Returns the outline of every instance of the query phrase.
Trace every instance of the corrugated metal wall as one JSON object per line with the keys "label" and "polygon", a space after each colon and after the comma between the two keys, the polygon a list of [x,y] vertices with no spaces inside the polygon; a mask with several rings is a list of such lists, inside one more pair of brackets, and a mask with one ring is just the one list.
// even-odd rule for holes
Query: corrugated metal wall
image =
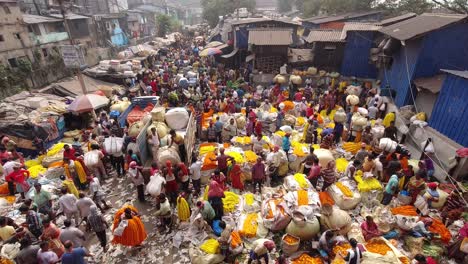
{"label": "corrugated metal wall", "polygon": [[467,133],[468,129],[468,80],[449,74],[448,75],[444,82],[441,90],[432,112],[431,117],[429,121],[429,125],[441,133],[465,147],[468,147],[468,137]]}
{"label": "corrugated metal wall", "polygon": [[421,48],[421,40],[418,39],[414,40],[406,41],[406,46],[400,48],[393,56],[393,62],[390,69],[384,69],[383,72],[382,89],[389,85],[391,90],[392,89],[396,91],[395,101],[396,105],[400,107],[409,104],[411,96],[409,89],[410,85],[410,80],[413,80],[416,66]]}
{"label": "corrugated metal wall", "polygon": [[468,23],[456,25],[433,32],[424,37],[423,45],[418,60],[417,69],[414,78],[429,77],[439,73],[441,69],[463,70],[468,69]]}
{"label": "corrugated metal wall", "polygon": [[369,62],[370,53],[370,49],[374,47],[375,45],[373,41],[375,32],[369,31],[354,31],[350,32],[347,32],[347,40],[343,60],[341,67],[341,74],[344,76],[354,76],[360,78],[376,78],[378,73],[375,65]]}
{"label": "corrugated metal wall", "polygon": [[247,49],[248,47],[248,37],[249,31],[248,33],[247,27],[240,27],[239,29],[235,31],[236,33],[236,47],[239,49]]}

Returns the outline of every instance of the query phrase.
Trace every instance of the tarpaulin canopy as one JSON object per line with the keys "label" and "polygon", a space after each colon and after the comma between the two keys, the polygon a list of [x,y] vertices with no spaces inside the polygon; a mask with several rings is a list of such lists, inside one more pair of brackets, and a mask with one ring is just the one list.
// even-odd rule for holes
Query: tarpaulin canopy
{"label": "tarpaulin canopy", "polygon": [[79,113],[88,112],[101,107],[105,106],[109,104],[109,99],[103,96],[98,95],[94,94],[86,94],[88,95],[83,95],[79,96],[69,105],[68,110],[72,112]]}

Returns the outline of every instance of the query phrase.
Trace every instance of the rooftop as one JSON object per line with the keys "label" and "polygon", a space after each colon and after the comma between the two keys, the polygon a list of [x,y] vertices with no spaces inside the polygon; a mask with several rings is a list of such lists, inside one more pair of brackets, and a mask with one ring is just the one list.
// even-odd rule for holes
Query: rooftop
{"label": "rooftop", "polygon": [[394,38],[402,41],[407,40],[421,36],[435,30],[437,30],[466,19],[468,15],[464,14],[439,14],[425,13],[421,15],[389,26],[384,27],[379,31]]}
{"label": "rooftop", "polygon": [[418,15],[414,13],[407,13],[402,15],[385,19],[379,22],[378,24],[382,26],[388,26],[392,24],[400,22],[414,17]]}
{"label": "rooftop", "polygon": [[377,31],[382,28],[382,26],[371,23],[348,22],[346,22],[342,30],[341,35],[341,39],[346,39],[347,33],[349,31]]}
{"label": "rooftop", "polygon": [[468,79],[468,71],[466,70],[463,71],[455,70],[441,69],[442,72],[448,73],[465,79]]}
{"label": "rooftop", "polygon": [[368,11],[370,12],[351,13],[347,13],[339,15],[323,16],[318,16],[302,20],[304,21],[315,24],[321,24],[338,21],[357,18],[381,13],[381,11]]}
{"label": "rooftop", "polygon": [[60,19],[49,17],[35,15],[27,14],[23,14],[23,21],[28,24],[32,24],[49,23],[60,22],[63,20],[61,19]]}
{"label": "rooftop", "polygon": [[316,42],[343,42],[345,41],[341,37],[342,32],[337,30],[311,30],[309,34],[305,40],[305,41],[309,43]]}

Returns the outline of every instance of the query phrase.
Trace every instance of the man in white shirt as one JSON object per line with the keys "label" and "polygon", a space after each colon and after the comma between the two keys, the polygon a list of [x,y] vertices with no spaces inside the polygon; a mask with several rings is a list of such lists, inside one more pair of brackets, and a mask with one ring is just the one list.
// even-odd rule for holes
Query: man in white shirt
{"label": "man in white shirt", "polygon": [[128,175],[131,180],[137,189],[138,199],[141,202],[145,202],[144,189],[144,179],[139,167],[138,167],[136,162],[132,161],[129,165]]}
{"label": "man in white shirt", "polygon": [[237,128],[234,122],[234,120],[232,117],[229,122],[224,128],[225,134],[226,132],[227,139],[228,141],[234,137],[237,136]]}
{"label": "man in white shirt", "polygon": [[152,157],[153,157],[153,161],[157,161],[157,153],[159,149],[160,144],[159,137],[157,131],[155,127],[152,127],[151,129],[151,133],[149,136],[149,137],[148,141],[151,147]]}
{"label": "man in white shirt", "polygon": [[269,101],[268,99],[264,99],[266,100],[261,104],[260,108],[265,112],[270,112],[270,111],[272,107],[272,106]]}
{"label": "man in white shirt", "polygon": [[377,107],[377,103],[374,103],[374,105],[368,107],[368,114],[369,120],[375,120],[377,116],[378,111],[379,111]]}
{"label": "man in white shirt", "polygon": [[203,164],[202,161],[196,159],[196,157],[194,157],[192,158],[192,162],[193,162],[189,168],[191,176],[192,183],[195,190],[195,195],[197,195],[200,193],[201,183],[201,169]]}
{"label": "man in white shirt", "polygon": [[[104,198],[105,198],[105,194],[100,184],[99,179],[92,176],[92,175],[87,178],[89,183],[89,194],[92,198],[96,205],[103,213],[106,209],[110,208],[107,204]],[[105,206],[103,207],[101,206],[101,202]]]}
{"label": "man in white shirt", "polygon": [[79,198],[76,204],[79,212],[82,219],[83,220],[87,222],[87,218],[89,215],[91,206],[96,206],[96,205],[93,200],[85,195],[84,193],[80,192],[79,194]]}
{"label": "man in white shirt", "polygon": [[75,220],[75,225],[79,227],[80,221],[79,214],[77,204],[77,199],[74,194],[68,193],[68,188],[64,187],[61,190],[62,195],[58,200],[60,208],[59,209],[59,213],[63,212],[67,219],[67,220],[71,220],[72,216]]}
{"label": "man in white shirt", "polygon": [[381,157],[382,157],[382,159],[386,158],[383,156],[380,156],[375,159],[374,160],[375,165],[373,170],[373,174],[377,179],[382,180],[383,180],[384,177],[383,172],[383,165],[381,161],[380,162]]}
{"label": "man in white shirt", "polygon": [[261,134],[257,135],[258,136],[252,135],[251,137],[252,147],[252,151],[253,151],[258,155],[262,155],[263,153],[263,146],[269,144],[263,139],[263,135]]}

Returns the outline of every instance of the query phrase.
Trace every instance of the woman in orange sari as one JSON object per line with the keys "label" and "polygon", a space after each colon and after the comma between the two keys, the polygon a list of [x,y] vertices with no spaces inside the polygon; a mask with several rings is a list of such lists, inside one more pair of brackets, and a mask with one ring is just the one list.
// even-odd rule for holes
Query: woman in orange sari
{"label": "woman in orange sari", "polygon": [[49,249],[55,253],[59,258],[63,255],[65,250],[64,247],[59,238],[60,236],[60,229],[48,219],[45,219],[43,222],[44,230],[40,238],[40,239],[44,241],[48,241],[49,247]]}
{"label": "woman in orange sari", "polygon": [[136,208],[130,205],[125,205],[117,211],[114,217],[113,228],[113,232],[114,236],[112,242],[113,243],[131,247],[140,246],[147,236],[144,225],[139,217],[138,212]]}

